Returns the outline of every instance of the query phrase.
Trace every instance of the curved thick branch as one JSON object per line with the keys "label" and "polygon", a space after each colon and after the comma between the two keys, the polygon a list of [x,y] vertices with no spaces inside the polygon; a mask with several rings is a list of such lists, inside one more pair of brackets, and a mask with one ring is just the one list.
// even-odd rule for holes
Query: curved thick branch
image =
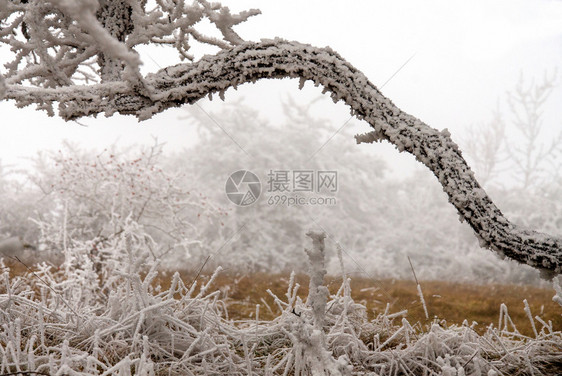
{"label": "curved thick branch", "polygon": [[59,114],[67,120],[105,112],[107,116],[117,112],[124,114],[133,114],[142,120],[171,107],[194,103],[205,96],[217,93],[222,96],[228,88],[266,78],[300,78],[302,85],[307,79],[325,88],[335,102],[342,100],[351,107],[351,113],[368,122],[375,129],[371,133],[358,138],[358,141],[388,140],[401,151],[406,151],[412,154],[435,174],[449,198],[450,203],[456,207],[462,220],[466,220],[480,240],[481,245],[517,261],[554,273],[562,272],[562,240],[545,234],[521,228],[507,220],[479,185],[456,144],[452,141],[448,132],[431,128],[420,120],[402,111],[387,98],[359,71],[329,48],[317,48],[299,43],[280,40],[272,40],[259,43],[245,43],[212,56],[207,56],[193,64],[182,64],[167,68],[146,77],[146,81],[153,89],[149,98],[140,94],[126,82],[86,86],[68,87],[60,89],[37,89],[9,86],[5,97],[18,101],[19,105],[38,103],[59,102]]}

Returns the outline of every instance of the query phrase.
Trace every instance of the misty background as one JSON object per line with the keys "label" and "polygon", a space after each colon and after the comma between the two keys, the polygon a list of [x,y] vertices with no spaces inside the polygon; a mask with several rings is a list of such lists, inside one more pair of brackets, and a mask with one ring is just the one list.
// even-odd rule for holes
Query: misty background
{"label": "misty background", "polygon": [[[203,100],[193,106],[170,110],[138,125],[134,117],[89,118],[67,123],[29,108],[17,109],[9,102],[0,102],[3,131],[0,140],[0,238],[20,236],[45,252],[63,249],[70,240],[103,252],[105,242],[130,224],[130,212],[141,233],[151,238],[153,256],[169,268],[197,269],[204,264],[210,269],[219,264],[233,270],[280,271],[290,269],[301,270],[306,230],[313,228],[326,231],[332,274],[340,268],[336,250],[340,247],[347,272],[374,278],[411,278],[409,255],[420,279],[538,283],[538,274],[529,268],[496,258],[490,251],[481,249],[467,224],[461,223],[434,176],[411,156],[398,152],[389,144],[357,145],[353,135],[370,131],[367,124],[350,117],[348,108],[341,103],[334,104],[309,82],[299,91],[297,80],[275,80],[227,91],[225,99]],[[278,36],[318,46],[330,46],[366,75],[397,106],[437,129],[448,128],[487,192],[510,220],[555,235],[562,235],[562,181],[561,172],[562,80],[559,72],[562,55],[562,1],[471,2],[443,1],[424,2],[402,1],[390,3],[361,1],[345,4],[329,1],[294,2],[222,1],[234,11],[259,7],[263,12],[236,29],[247,41]],[[273,205],[266,200],[269,171],[337,170],[338,190],[325,195],[335,198],[335,205]],[[233,205],[225,195],[225,184],[230,174],[242,168],[256,173],[262,184],[262,198],[247,208]],[[178,61],[173,50],[149,49],[141,51],[145,74]],[[213,48],[194,45],[195,56],[217,52]]]}

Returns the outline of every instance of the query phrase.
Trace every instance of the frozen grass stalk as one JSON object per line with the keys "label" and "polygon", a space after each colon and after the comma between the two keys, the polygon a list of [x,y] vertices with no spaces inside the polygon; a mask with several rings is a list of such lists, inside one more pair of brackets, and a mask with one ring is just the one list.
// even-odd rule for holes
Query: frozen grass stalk
{"label": "frozen grass stalk", "polygon": [[429,319],[429,316],[426,303],[424,297],[421,287],[421,286],[417,278],[413,265],[409,256],[408,255],[408,260],[411,267],[412,272],[417,286],[417,290],[420,301],[423,307],[424,312],[426,319]]}
{"label": "frozen grass stalk", "polygon": [[307,299],[307,303],[312,309],[315,329],[321,329],[324,324],[324,317],[326,309],[326,303],[328,298],[329,292],[326,286],[323,285],[324,277],[327,273],[325,267],[325,257],[324,253],[325,249],[324,240],[326,236],[323,232],[319,232],[309,231],[306,235],[312,239],[313,245],[312,249],[306,249],[310,264],[309,269],[310,282],[309,287],[309,294]]}

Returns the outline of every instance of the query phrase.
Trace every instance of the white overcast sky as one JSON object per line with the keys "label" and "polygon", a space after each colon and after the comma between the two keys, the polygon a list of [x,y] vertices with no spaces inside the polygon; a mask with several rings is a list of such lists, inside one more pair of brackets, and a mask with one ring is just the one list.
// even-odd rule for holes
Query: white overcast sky
{"label": "white overcast sky", "polygon": [[[462,1],[326,1],[278,0],[274,1],[234,0],[221,2],[235,11],[252,8],[262,9],[262,15],[254,17],[236,29],[245,40],[257,40],[276,36],[320,46],[330,46],[363,72],[375,85],[382,86],[409,58],[414,56],[381,91],[404,110],[436,128],[448,128],[457,140],[468,125],[487,121],[499,100],[505,110],[505,92],[513,88],[521,74],[529,81],[542,79],[544,74],[559,70],[557,86],[545,109],[546,125],[552,133],[562,128],[562,0]],[[168,144],[168,150],[176,150],[190,144],[193,137],[193,129],[186,120],[179,119],[183,110],[170,110],[140,124],[132,117],[115,116],[109,119],[102,116],[80,120],[86,127],[53,118],[29,108],[17,109],[12,102],[3,101],[0,105],[2,131],[0,137],[0,158],[5,165],[16,165],[39,150],[57,149],[63,139],[102,148],[118,139],[124,143],[150,143],[152,134]],[[308,83],[304,91],[298,91],[296,82],[286,80],[248,85],[236,91],[227,91],[226,100],[233,101],[244,95],[247,104],[257,109],[273,122],[281,113],[279,104],[288,93],[298,100],[309,100],[321,92]],[[333,120],[335,132],[349,116],[348,108],[325,101],[321,113]],[[152,59],[145,59],[144,69],[151,72],[174,61],[173,55],[161,50],[147,50]],[[221,102],[202,100],[199,105],[210,110],[220,109]],[[6,61],[6,51],[2,50],[1,61]]]}

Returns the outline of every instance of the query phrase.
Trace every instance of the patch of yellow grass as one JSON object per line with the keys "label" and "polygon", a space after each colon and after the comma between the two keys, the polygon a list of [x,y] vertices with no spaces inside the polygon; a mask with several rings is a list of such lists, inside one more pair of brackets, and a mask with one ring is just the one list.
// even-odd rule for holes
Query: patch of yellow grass
{"label": "patch of yellow grass", "polygon": [[[490,324],[498,325],[499,312],[501,303],[505,303],[512,319],[521,334],[533,336],[532,327],[524,311],[523,299],[527,299],[533,316],[539,316],[546,322],[552,321],[553,330],[562,330],[562,307],[551,300],[555,290],[529,286],[488,284],[484,285],[436,281],[420,281],[430,318],[426,320],[417,292],[415,281],[392,280],[374,281],[367,278],[353,277],[351,282],[352,296],[355,301],[366,306],[370,319],[384,312],[388,303],[390,313],[408,309],[407,318],[412,324],[419,323],[423,324],[436,320],[443,324],[460,324],[466,319],[470,324],[475,320],[478,324],[476,330],[482,334]],[[210,290],[221,290],[221,296],[228,305],[229,318],[236,320],[254,318],[257,304],[260,304],[260,320],[270,320],[277,316],[279,312],[271,296],[267,293],[268,289],[284,300],[289,280],[289,274],[275,274],[263,273],[245,274],[223,273],[217,277]],[[153,283],[167,289],[170,284],[173,271],[162,271]],[[308,293],[308,277],[304,275],[297,275],[295,281],[300,284],[299,295],[304,301]],[[325,282],[332,294],[336,293],[342,282],[341,277],[327,276]],[[23,275],[27,270],[23,265],[9,262],[10,276]],[[178,271],[188,287],[195,279],[196,274],[188,271]],[[207,273],[197,276],[198,286],[208,280],[211,276]],[[541,326],[536,321],[537,329]]]}
{"label": "patch of yellow grass", "polygon": [[[546,322],[552,321],[553,330],[562,330],[562,307],[551,300],[555,290],[528,286],[488,284],[484,285],[436,281],[420,281],[430,318],[426,319],[417,292],[415,281],[393,280],[374,281],[367,278],[353,277],[351,282],[352,296],[355,301],[366,306],[370,319],[383,312],[389,302],[391,313],[407,309],[408,313],[406,317],[412,324],[418,323],[425,324],[436,319],[442,324],[461,324],[466,319],[468,323],[477,322],[476,330],[482,334],[490,324],[498,325],[500,306],[504,302],[514,323],[521,334],[533,336],[532,327],[524,311],[523,299],[527,299],[533,316],[539,316]],[[254,318],[256,310],[256,304],[260,304],[260,320],[271,320],[279,313],[271,296],[267,293],[268,289],[284,300],[289,278],[289,274],[277,274],[259,273],[240,275],[225,273],[218,276],[212,287],[221,290],[229,309],[229,317],[236,320]],[[298,295],[304,300],[308,293],[308,276],[298,274],[295,279],[300,286]],[[342,282],[341,277],[327,276],[325,282],[332,294],[336,293]],[[161,284],[163,288],[168,288],[172,272],[167,272],[165,276],[161,274],[155,282]],[[184,281],[189,285],[195,278],[194,273],[180,272]],[[210,275],[201,275],[197,278],[198,284],[207,281]],[[271,313],[264,302],[272,309]],[[541,325],[536,322],[537,328]]]}

